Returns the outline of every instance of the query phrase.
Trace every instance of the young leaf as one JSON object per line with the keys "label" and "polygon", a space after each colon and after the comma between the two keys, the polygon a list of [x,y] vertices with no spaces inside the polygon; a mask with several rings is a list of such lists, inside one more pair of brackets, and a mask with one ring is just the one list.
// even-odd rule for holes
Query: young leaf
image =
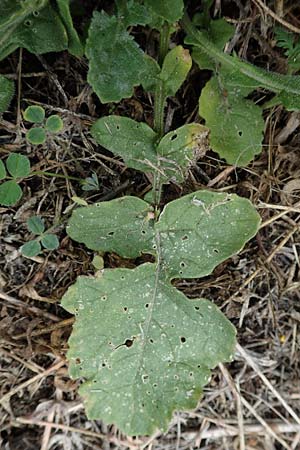
{"label": "young leaf", "polygon": [[36,128],[32,128],[26,133],[26,137],[27,139],[31,144],[38,145],[42,144],[46,142],[46,133],[44,129],[45,128],[39,127],[34,127]]}
{"label": "young leaf", "polygon": [[114,116],[108,116],[97,120],[91,129],[91,134],[99,144],[117,155],[121,156],[124,160],[128,167],[147,172],[153,171],[157,163],[157,158],[155,148],[155,143],[157,136],[155,132],[145,123],[140,123],[126,117]]}
{"label": "young leaf", "polygon": [[0,114],[6,111],[8,108],[14,94],[14,82],[1,75],[0,76]]}
{"label": "young leaf", "polygon": [[179,183],[183,182],[187,175],[188,169],[194,165],[198,158],[204,155],[208,147],[208,142],[207,142],[209,131],[207,128],[199,124],[194,123],[185,125],[174,131],[170,132],[163,137],[159,143],[157,149],[157,153],[160,157],[160,167],[164,174],[167,180],[175,181]]}
{"label": "young leaf", "polygon": [[0,160],[0,180],[2,180],[6,178],[6,171],[5,166],[2,160]]}
{"label": "young leaf", "polygon": [[38,216],[33,216],[27,219],[27,226],[28,230],[32,232],[34,234],[38,235],[42,234],[45,230],[45,227],[44,222],[42,218]]}
{"label": "young leaf", "polygon": [[1,0],[0,9],[0,61],[12,52],[19,47],[24,47],[30,52],[39,54],[54,51],[60,51],[68,48],[68,37],[64,26],[59,16],[53,7],[49,4],[48,0],[23,1],[13,0]]}
{"label": "young leaf", "polygon": [[42,252],[40,243],[36,240],[32,240],[28,242],[21,246],[20,250],[23,256],[29,257],[33,257],[38,255],[38,254]]}
{"label": "young leaf", "polygon": [[46,122],[46,126],[45,124],[47,130],[52,133],[59,133],[63,128],[63,122],[61,118],[57,115],[51,115],[51,116],[47,118]]}
{"label": "young leaf", "polygon": [[57,249],[59,246],[59,241],[56,235],[55,234],[47,233],[42,237],[41,242],[42,244],[46,249],[53,250]]}
{"label": "young leaf", "polygon": [[82,182],[82,190],[87,191],[99,190],[100,186],[99,185],[99,181],[96,173],[92,173],[92,176],[90,177],[85,178]]}
{"label": "young leaf", "polygon": [[161,72],[159,78],[163,81],[164,85],[164,92],[166,96],[174,96],[182,84],[185,80],[189,71],[190,71],[192,64],[192,59],[188,51],[181,46],[176,46],[167,54],[164,60]]}
{"label": "young leaf", "polygon": [[30,173],[30,163],[29,159],[25,156],[17,153],[11,153],[7,159],[6,162],[6,166],[9,173],[12,177],[16,179],[19,178],[23,178],[27,177]]}
{"label": "young leaf", "polygon": [[56,0],[61,18],[66,30],[68,37],[68,49],[70,53],[76,56],[83,56],[84,52],[84,49],[80,39],[74,27],[70,11],[69,0]]}
{"label": "young leaf", "polygon": [[143,83],[148,85],[153,83],[153,79],[159,72],[159,66],[149,57],[145,55],[125,29],[123,23],[116,16],[109,16],[103,12],[101,13],[95,12],[89,30],[89,36],[87,41],[86,52],[89,62],[88,82],[89,82],[100,99],[102,103],[117,102],[124,98],[128,98],[132,96],[134,87]]}
{"label": "young leaf", "polygon": [[114,423],[125,433],[131,435],[148,435],[158,428],[165,430],[175,409],[192,409],[196,407],[204,385],[208,382],[210,370],[221,361],[227,361],[232,358],[235,342],[235,332],[233,326],[212,303],[204,299],[189,300],[180,292],[170,284],[158,278],[158,267],[154,264],[144,264],[132,270],[126,269],[105,270],[100,278],[79,277],[75,285],[70,288],[63,298],[62,306],[77,316],[73,333],[69,341],[68,357],[70,364],[70,374],[72,378],[84,377],[86,381],[81,386],[79,391],[85,401],[85,408],[90,419],[102,419],[108,423]]}
{"label": "young leaf", "polygon": [[[63,306],[77,316],[73,333],[69,341],[70,374],[73,378],[82,377],[86,380],[80,388],[89,418],[101,418],[107,422],[114,423],[129,435],[150,434],[157,428],[165,429],[173,411],[177,409],[188,409],[196,407],[203,385],[207,383],[210,370],[219,362],[231,359],[235,343],[235,330],[213,304],[203,299],[190,301],[171,284],[172,278],[191,278],[209,275],[215,266],[238,251],[258,231],[259,217],[249,201],[233,195],[199,191],[172,202],[165,207],[158,222],[150,230],[150,239],[142,245],[136,230],[132,234],[129,224],[110,240],[107,239],[107,228],[99,234],[103,218],[114,223],[113,230],[118,229],[117,205],[109,202],[96,206],[103,208],[96,221],[94,216],[90,224],[90,214],[84,214],[84,208],[74,212],[67,233],[77,241],[76,233],[86,230],[85,243],[95,249],[90,237],[94,230],[98,251],[114,251],[123,256],[129,256],[123,242],[130,244],[130,256],[136,256],[142,251],[151,253],[155,250],[157,258],[156,263],[146,263],[132,270],[124,269],[104,270],[101,276],[96,278],[80,277],[63,297]],[[140,230],[149,206],[143,201],[135,199],[130,214],[139,218],[138,205],[145,214],[133,223]],[[133,199],[123,196],[122,201],[126,205]]]}
{"label": "young leaf", "polygon": [[76,241],[84,244],[89,248],[94,250],[109,251],[117,252],[120,256],[128,258],[134,258],[141,255],[142,251],[151,253],[153,244],[153,225],[150,219],[153,208],[142,200],[136,197],[123,197],[108,202],[104,202],[86,207],[79,208],[74,211],[67,227],[67,232],[70,237]]}
{"label": "young leaf", "polygon": [[23,114],[24,119],[32,123],[41,123],[44,121],[45,115],[45,111],[43,107],[36,105],[31,106],[27,107]]}
{"label": "young leaf", "polygon": [[14,180],[10,180],[5,182],[0,185],[0,204],[6,206],[12,206],[14,205],[19,201],[22,196],[22,191],[18,184]]}
{"label": "young leaf", "polygon": [[151,9],[159,16],[163,19],[171,24],[181,19],[183,15],[184,5],[183,0],[145,0],[144,3],[150,9]]}

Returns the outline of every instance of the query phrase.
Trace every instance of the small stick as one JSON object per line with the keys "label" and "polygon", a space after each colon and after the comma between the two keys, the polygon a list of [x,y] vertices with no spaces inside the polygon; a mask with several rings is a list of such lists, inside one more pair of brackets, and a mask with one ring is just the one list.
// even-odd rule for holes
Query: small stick
{"label": "small stick", "polygon": [[291,24],[280,17],[272,10],[265,4],[264,4],[262,0],[251,0],[257,5],[258,5],[269,15],[276,21],[280,23],[282,25],[287,28],[291,31],[295,33],[300,34],[300,29],[297,27]]}

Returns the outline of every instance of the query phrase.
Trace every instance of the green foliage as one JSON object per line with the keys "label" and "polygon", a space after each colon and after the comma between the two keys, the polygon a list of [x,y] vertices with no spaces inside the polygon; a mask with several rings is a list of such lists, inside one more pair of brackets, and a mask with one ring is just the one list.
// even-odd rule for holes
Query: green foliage
{"label": "green foliage", "polygon": [[174,96],[179,89],[182,84],[185,80],[191,68],[192,64],[192,59],[188,51],[181,46],[176,46],[165,57],[159,77],[163,83],[164,94],[166,97],[170,96]]}
{"label": "green foliage", "polygon": [[80,388],[89,417],[116,423],[127,434],[151,434],[156,427],[165,429],[174,409],[190,409],[196,407],[202,388],[208,381],[210,369],[220,361],[230,360],[234,351],[235,335],[234,328],[212,303],[205,299],[189,300],[171,284],[171,279],[207,276],[215,266],[240,250],[257,231],[259,218],[249,201],[232,195],[200,191],[183,197],[166,205],[157,222],[153,220],[152,208],[145,202],[137,198],[127,197],[76,210],[73,214],[67,231],[72,238],[86,244],[89,248],[105,251],[113,251],[124,257],[136,257],[142,252],[154,254],[157,262],[143,264],[135,269],[104,269],[102,276],[93,278],[80,277],[64,296],[63,306],[77,316],[68,354],[71,376],[75,378],[83,376],[86,380]]}
{"label": "green foliage", "polygon": [[36,256],[42,252],[42,247],[49,250],[56,250],[59,246],[59,241],[56,235],[49,232],[50,230],[45,231],[45,226],[44,221],[41,217],[37,216],[31,216],[27,221],[27,227],[29,231],[38,237],[29,241],[20,247],[20,250],[23,256],[30,257]]}
{"label": "green foliage", "polygon": [[63,128],[63,122],[61,118],[57,115],[52,115],[48,117],[45,122],[45,111],[42,107],[34,105],[27,107],[23,114],[25,120],[35,124],[39,124],[41,126],[32,128],[26,132],[26,137],[29,142],[34,145],[42,144],[46,142],[48,136],[59,133]]}
{"label": "green foliage", "polygon": [[20,154],[11,153],[6,160],[5,166],[3,162],[4,161],[0,161],[0,180],[3,180],[7,178],[13,178],[7,181],[6,181],[0,185],[0,204],[6,206],[13,206],[19,201],[22,196],[22,190],[18,184],[20,179],[27,177],[30,173],[30,163],[29,159],[25,156]]}
{"label": "green foliage", "polygon": [[44,121],[45,115],[45,110],[41,106],[33,105],[35,106],[31,106],[27,107],[23,114],[24,119],[27,121],[34,123],[41,123]]}
{"label": "green foliage", "polygon": [[12,81],[1,75],[0,76],[0,114],[6,111],[8,108],[14,94],[14,84]]}
{"label": "green foliage", "polygon": [[184,4],[183,0],[163,0],[165,1],[157,0],[144,0],[144,4],[151,10],[152,9],[155,13],[157,15],[163,19],[171,24],[181,19],[183,14]]}
{"label": "green foliage", "polygon": [[[222,19],[218,21],[210,21],[205,30],[197,30],[185,15],[183,25],[188,35],[186,39],[187,43],[193,46],[193,58],[201,68],[213,70],[215,74],[202,91],[199,103],[200,114],[206,121],[206,125],[211,129],[211,147],[230,163],[240,166],[244,166],[252,160],[255,154],[260,153],[264,127],[262,117],[262,109],[271,105],[281,103],[289,110],[295,110],[300,109],[300,77],[296,76],[273,73],[252,65],[236,57],[223,53],[223,48],[226,42],[230,37],[230,26]],[[271,103],[267,103],[260,108],[247,98],[249,94],[261,87],[277,94]]]}
{"label": "green foliage", "polygon": [[95,12],[89,30],[89,35],[86,47],[86,54],[89,60],[89,65],[88,80],[102,103],[117,102],[121,100],[132,96],[134,87],[140,84],[146,85],[148,89],[152,85],[159,71],[159,67],[153,59],[145,55],[126,30],[123,21],[115,16],[109,16],[103,12],[101,13]]}
{"label": "green foliage", "polygon": [[82,182],[82,190],[87,191],[91,191],[98,190],[100,189],[98,177],[96,173],[92,173],[91,177],[89,177],[85,178]]}
{"label": "green foliage", "polygon": [[47,118],[45,126],[47,130],[51,133],[55,134],[60,132],[63,128],[63,122],[61,118],[57,115],[51,115],[51,116]]}
{"label": "green foliage", "polygon": [[295,72],[300,70],[300,40],[296,41],[295,36],[290,32],[285,29],[280,27],[275,27],[275,37],[277,41],[277,46],[282,48],[286,51],[284,53],[287,57],[287,62],[291,72]]}
{"label": "green foliage", "polygon": [[52,2],[45,0],[25,0],[21,1],[15,0],[2,0],[0,6],[0,60],[3,59],[16,49],[20,47],[26,48],[29,52],[40,54],[48,52],[55,52],[67,49],[72,53],[78,56],[84,52],[77,34],[73,26],[69,8],[69,0],[57,0],[57,9]]}

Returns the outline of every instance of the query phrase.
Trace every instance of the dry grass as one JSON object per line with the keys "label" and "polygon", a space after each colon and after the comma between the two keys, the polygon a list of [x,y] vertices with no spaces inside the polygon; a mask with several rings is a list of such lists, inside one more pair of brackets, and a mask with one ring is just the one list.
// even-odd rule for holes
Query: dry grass
{"label": "dry grass", "polygon": [[[83,196],[77,181],[55,177],[33,177],[24,183],[24,201],[16,208],[1,208],[0,279],[0,448],[7,450],[81,450],[94,449],[175,450],[180,449],[255,450],[300,449],[299,333],[300,317],[300,293],[299,232],[300,192],[299,113],[288,113],[279,107],[267,112],[264,151],[249,167],[237,170],[224,164],[212,152],[199,162],[182,189],[186,192],[206,187],[238,194],[250,198],[261,214],[263,222],[259,233],[240,254],[218,267],[212,276],[199,280],[177,281],[176,286],[191,298],[202,296],[213,299],[238,329],[238,345],[234,362],[216,369],[196,411],[176,414],[167,432],[146,438],[131,438],[122,435],[112,426],[108,427],[101,422],[87,420],[81,401],[77,394],[78,383],[68,378],[65,353],[73,319],[59,306],[60,297],[79,274],[93,272],[91,252],[69,240],[64,230],[74,195]],[[13,55],[0,65],[1,71],[20,81],[18,99],[0,123],[2,157],[12,151],[20,151],[29,155],[34,169],[83,178],[95,171],[100,179],[100,190],[87,196],[89,201],[100,201],[119,196],[124,193],[140,195],[149,189],[149,182],[143,175],[125,168],[124,164],[108,153],[98,150],[89,133],[90,124],[98,117],[107,114],[108,107],[99,104],[86,83],[86,63],[64,54],[37,58],[25,52]],[[258,0],[243,2],[236,0],[234,4],[223,2],[222,13],[237,25],[232,45],[239,54],[254,62],[262,60],[275,70],[284,71],[284,58],[273,46],[271,39],[274,19]],[[26,104],[42,104],[48,112],[59,112],[64,120],[64,133],[44,146],[31,147],[25,142],[21,111]],[[61,245],[59,250],[29,259],[22,257],[18,248],[30,237],[25,225],[27,217],[40,213],[49,226],[56,224]],[[195,69],[176,102],[170,102],[167,119],[183,123],[194,118],[196,113],[195,95],[201,74]],[[152,108],[150,99],[137,90],[134,98],[115,107],[122,114],[152,123]],[[293,2],[281,11],[282,2],[278,0],[269,5],[279,18],[300,28],[299,9],[293,9]],[[166,201],[181,194],[178,187],[170,186],[165,191]],[[106,256],[105,263],[109,267],[121,262],[113,255]],[[220,5],[216,2],[216,15]]]}

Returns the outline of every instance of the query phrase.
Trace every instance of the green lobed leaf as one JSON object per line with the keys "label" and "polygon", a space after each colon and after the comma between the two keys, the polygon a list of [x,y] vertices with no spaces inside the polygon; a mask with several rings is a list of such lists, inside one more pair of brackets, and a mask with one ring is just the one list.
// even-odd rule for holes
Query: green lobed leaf
{"label": "green lobed leaf", "polygon": [[29,159],[25,156],[21,154],[15,153],[11,153],[7,159],[6,162],[6,166],[9,173],[13,178],[22,178],[27,177],[30,173],[30,163]]}
{"label": "green lobed leaf", "polygon": [[20,250],[23,256],[29,257],[33,257],[36,256],[41,253],[42,250],[41,247],[40,243],[36,240],[31,240],[33,241],[30,241],[21,246]]}
{"label": "green lobed leaf", "polygon": [[6,206],[12,206],[16,204],[20,199],[22,196],[22,190],[18,184],[14,180],[10,180],[5,182],[0,185],[0,204]]}
{"label": "green lobed leaf", "polygon": [[26,108],[23,114],[24,119],[32,123],[41,123],[44,121],[45,115],[45,111],[42,107],[37,105],[33,105]]}
{"label": "green lobed leaf", "polygon": [[5,112],[8,108],[14,94],[14,82],[1,75],[0,76],[0,113],[1,113]]}
{"label": "green lobed leaf", "polygon": [[41,242],[44,248],[45,248],[49,250],[54,250],[58,248],[59,246],[59,242],[58,238],[55,234],[47,233],[42,237]]}
{"label": "green lobed leaf", "polygon": [[2,180],[6,178],[6,169],[4,164],[2,160],[0,160],[0,180]]}
{"label": "green lobed leaf", "polygon": [[63,122],[61,118],[57,115],[52,115],[47,118],[46,123],[45,125],[47,130],[52,133],[59,133],[63,128]]}
{"label": "green lobed leaf", "polygon": [[202,125],[194,123],[185,125],[174,131],[171,131],[162,138],[157,147],[157,153],[159,156],[161,170],[162,170],[168,180],[175,181],[179,183],[183,182],[187,175],[188,169],[192,167],[199,158],[204,155],[208,147],[207,141],[209,130]]}
{"label": "green lobed leaf", "polygon": [[129,118],[111,115],[97,120],[91,129],[91,134],[99,144],[117,155],[121,156],[129,167],[139,170],[146,171],[153,171],[157,163],[157,157],[155,149],[155,142],[157,138],[156,134],[147,124],[137,122]]}
{"label": "green lobed leaf", "polygon": [[70,237],[76,241],[84,244],[89,248],[95,250],[110,251],[118,253],[121,257],[133,258],[141,255],[142,252],[152,252],[153,240],[153,223],[150,219],[153,209],[150,205],[138,198],[134,197],[124,197],[114,200],[76,209],[73,213],[67,227],[67,232]]}
{"label": "green lobed leaf", "polygon": [[262,115],[262,109],[251,101],[244,98],[237,87],[238,84],[234,86],[234,90],[230,90],[230,85],[222,82],[219,77],[215,76],[206,84],[201,93],[199,101],[199,113],[205,120],[205,124],[210,130],[210,144],[213,149],[230,164],[237,166],[245,166],[253,159],[255,155],[261,152],[264,127],[264,121]]}
{"label": "green lobed leaf", "polygon": [[159,16],[163,19],[171,24],[181,19],[183,15],[184,5],[183,0],[163,0],[165,1],[157,0],[145,0],[144,3],[146,5],[150,8]]}
{"label": "green lobed leaf", "polygon": [[86,54],[89,60],[88,82],[89,82],[100,99],[102,103],[114,102],[118,102],[124,98],[132,97],[135,87],[145,82],[148,87],[153,85],[153,80],[159,72],[159,67],[154,60],[146,56],[126,30],[121,20],[114,16],[109,16],[103,12],[101,13],[95,12],[89,29],[89,35],[86,47]]}
{"label": "green lobed leaf", "polygon": [[86,381],[81,386],[79,391],[84,399],[86,411],[90,419],[101,419],[108,423],[114,423],[124,432],[131,435],[150,434],[158,428],[165,430],[175,409],[191,409],[196,407],[204,385],[208,382],[210,370],[221,361],[230,360],[234,351],[235,333],[233,326],[212,303],[204,299],[190,300],[170,284],[158,278],[158,267],[154,264],[144,264],[132,270],[124,269],[104,270],[103,276],[97,278],[79,277],[75,285],[70,288],[63,298],[62,306],[77,316],[72,335],[69,341],[68,357],[70,364],[70,374],[73,378],[84,377]]}
{"label": "green lobed leaf", "polygon": [[[208,381],[210,370],[220,362],[230,360],[234,351],[235,335],[234,328],[212,303],[203,299],[189,300],[171,284],[171,279],[207,276],[215,266],[240,250],[257,231],[260,219],[250,202],[235,195],[222,194],[206,191],[199,191],[183,197],[166,205],[157,223],[145,219],[153,214],[146,202],[130,197],[122,197],[122,210],[118,207],[117,200],[77,210],[73,213],[67,232],[72,238],[100,251],[113,251],[121,255],[135,257],[141,252],[156,253],[157,259],[155,263],[146,263],[134,269],[105,269],[99,277],[79,277],[75,285],[69,288],[62,301],[63,307],[77,316],[69,344],[70,375],[74,378],[85,377],[80,392],[84,399],[88,417],[114,423],[126,433],[131,435],[150,434],[156,429],[165,429],[174,410],[195,408],[203,387]],[[120,219],[129,208],[132,217],[139,208],[143,213],[138,221],[128,220],[125,227],[120,229]],[[141,222],[148,227],[148,239],[142,244],[140,239]],[[103,220],[114,224],[101,231]],[[130,222],[134,224],[135,231],[130,235]],[[117,230],[109,237],[107,230]],[[90,239],[93,233],[97,244]],[[125,246],[126,242],[130,251],[130,256]]]}
{"label": "green lobed leaf", "polygon": [[43,127],[36,127],[35,128],[31,128],[28,132],[27,130],[26,136],[27,140],[34,145],[38,145],[42,144],[46,142],[46,133]]}
{"label": "green lobed leaf", "polygon": [[45,230],[44,220],[41,217],[37,216],[33,216],[27,219],[27,226],[28,230],[37,235],[38,235],[42,234]]}
{"label": "green lobed leaf", "polygon": [[5,0],[1,0],[0,9],[0,60],[3,59],[19,47],[25,47],[29,52],[40,54],[53,51],[60,51],[68,48],[68,36],[64,26],[58,14],[47,0],[33,0],[29,1]]}
{"label": "green lobed leaf", "polygon": [[190,55],[188,50],[183,48],[182,46],[176,46],[167,54],[164,60],[159,78],[164,82],[164,92],[166,96],[174,96],[182,84],[185,80],[189,71],[190,71],[192,64],[192,59]]}

